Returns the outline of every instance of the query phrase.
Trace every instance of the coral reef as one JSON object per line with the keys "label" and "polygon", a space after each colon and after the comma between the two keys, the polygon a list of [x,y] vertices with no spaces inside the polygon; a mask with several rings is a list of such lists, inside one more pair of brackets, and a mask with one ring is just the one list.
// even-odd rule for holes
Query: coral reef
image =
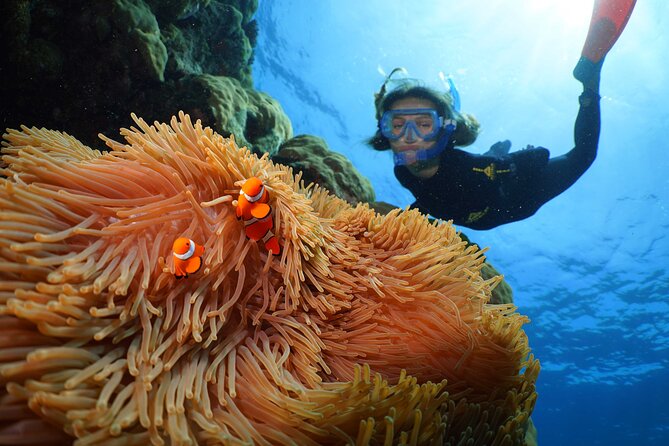
{"label": "coral reef", "polygon": [[271,157],[272,161],[293,167],[294,171],[302,173],[302,177],[306,183],[314,182],[325,188],[331,193],[343,199],[352,204],[356,204],[360,202],[373,202],[375,197],[374,191],[368,179],[361,174],[345,156],[330,150],[326,142],[321,138],[310,135],[298,135],[282,144],[277,154]]}
{"label": "coral reef", "polygon": [[[474,246],[467,246],[450,224],[434,224],[415,211],[393,211],[383,217],[364,204],[353,206],[312,184],[306,186],[292,170],[255,155],[182,114],[168,124],[148,124],[136,118],[136,126],[122,131],[126,144],[103,137],[111,152],[94,151],[67,134],[35,128],[9,132],[3,145],[4,179],[0,179],[0,354],[1,442],[54,443],[76,437],[75,445],[226,444],[443,444],[522,445],[534,404],[538,362],[532,357],[522,325],[528,321],[510,305],[487,305],[491,289],[499,279],[482,279],[483,254]],[[259,176],[271,191],[276,233],[282,243],[282,254],[275,257],[246,237],[232,205],[242,182],[250,176]],[[183,235],[205,246],[204,269],[186,279],[175,279],[170,248],[174,240]]]}
{"label": "coral reef", "polygon": [[217,76],[201,75],[192,78],[192,82],[198,84],[199,88],[190,88],[192,96],[194,91],[201,91],[205,92],[200,102],[209,103],[209,109],[213,117],[213,121],[218,123],[230,135],[234,135],[239,144],[249,146],[252,140],[254,152],[258,154],[267,153],[271,155],[275,154],[282,142],[292,137],[292,125],[279,103],[264,93],[249,89],[244,89],[235,79]]}
{"label": "coral reef", "polygon": [[[185,110],[223,134],[233,134],[251,148],[273,152],[286,137],[287,120],[279,105],[252,89],[251,66],[257,31],[253,16],[257,8],[257,0],[115,0],[96,2],[77,0],[62,2],[43,0],[9,0],[0,3],[0,27],[3,31],[0,47],[3,57],[0,111],[0,128],[16,128],[23,123],[59,129],[78,135],[87,144],[95,143],[99,131],[110,135],[120,127],[130,125],[127,117],[136,112],[152,120],[166,121],[180,110]],[[219,79],[217,85],[226,85],[242,91],[247,100],[236,104],[239,109],[248,110],[251,119],[222,114],[226,106],[216,100],[222,96],[217,89],[208,89],[205,84],[214,84],[213,78]],[[238,126],[227,127],[228,122]]]}

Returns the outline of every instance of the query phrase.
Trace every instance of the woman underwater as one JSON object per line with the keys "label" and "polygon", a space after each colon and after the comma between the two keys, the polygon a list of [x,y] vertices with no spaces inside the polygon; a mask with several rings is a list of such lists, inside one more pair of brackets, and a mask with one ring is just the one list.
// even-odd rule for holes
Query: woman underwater
{"label": "woman underwater", "polygon": [[440,219],[453,220],[454,224],[481,230],[524,219],[534,214],[544,204],[569,188],[591,165],[596,157],[600,130],[600,103],[599,88],[601,68],[606,54],[622,31],[633,9],[635,0],[601,0],[596,2],[588,35],[581,57],[574,70],[574,77],[583,84],[583,91],[579,98],[580,107],[574,126],[574,148],[566,154],[551,158],[547,148],[529,146],[524,150],[508,153],[511,143],[507,141],[498,142],[484,155],[473,154],[456,148],[472,144],[478,136],[479,124],[471,115],[460,113],[457,94],[451,84],[451,92],[440,92],[409,79],[402,79],[391,91],[386,92],[387,84],[399,69],[392,70],[375,97],[377,132],[368,142],[376,150],[392,150],[395,166],[394,173],[401,184],[412,192],[417,200],[410,206]]}

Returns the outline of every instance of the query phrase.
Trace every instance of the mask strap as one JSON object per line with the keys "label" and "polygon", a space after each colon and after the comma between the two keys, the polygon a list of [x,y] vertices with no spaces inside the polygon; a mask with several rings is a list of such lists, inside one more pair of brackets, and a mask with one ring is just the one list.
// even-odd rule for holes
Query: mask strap
{"label": "mask strap", "polygon": [[378,121],[380,118],[379,111],[382,100],[386,93],[386,88],[387,84],[391,79],[393,75],[397,72],[402,72],[408,74],[407,70],[402,67],[395,67],[386,77],[379,91],[374,95],[375,101],[375,105],[377,112],[377,116],[376,117]]}

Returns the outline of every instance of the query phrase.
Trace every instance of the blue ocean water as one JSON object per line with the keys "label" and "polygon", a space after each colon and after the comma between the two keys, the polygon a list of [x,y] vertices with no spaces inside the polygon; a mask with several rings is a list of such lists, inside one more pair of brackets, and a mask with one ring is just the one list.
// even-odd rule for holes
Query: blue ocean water
{"label": "blue ocean water", "polygon": [[[532,218],[488,231],[463,230],[481,246],[490,247],[487,256],[514,288],[516,305],[533,321],[526,328],[534,352],[543,365],[538,384],[539,399],[533,416],[541,445],[588,445],[669,444],[669,224],[669,72],[666,56],[669,52],[669,1],[640,0],[624,33],[604,63],[601,89],[602,130],[598,157],[591,169],[569,190],[547,204]],[[324,137],[332,149],[347,155],[358,169],[372,181],[378,199],[405,207],[414,200],[394,179],[390,154],[374,152],[363,143],[375,130],[372,96],[392,67],[405,66],[412,76],[439,86],[438,71],[452,74],[462,96],[462,110],[476,115],[484,130],[470,151],[481,153],[498,140],[510,139],[517,150],[529,144],[549,147],[553,156],[567,152],[573,145],[573,127],[581,85],[570,76],[587,32],[593,0],[428,0],[408,2],[381,0],[260,0],[257,18],[260,31],[253,70],[256,87],[279,100],[292,121],[295,134],[307,133]]]}

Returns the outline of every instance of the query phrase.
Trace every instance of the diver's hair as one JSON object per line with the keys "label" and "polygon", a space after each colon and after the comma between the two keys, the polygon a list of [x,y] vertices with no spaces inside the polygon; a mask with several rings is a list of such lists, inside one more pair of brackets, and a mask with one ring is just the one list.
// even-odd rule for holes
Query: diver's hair
{"label": "diver's hair", "polygon": [[[408,97],[412,97],[429,100],[435,104],[439,115],[447,119],[455,119],[457,127],[450,139],[453,146],[467,146],[473,143],[479,135],[480,125],[477,119],[472,115],[456,111],[453,106],[453,99],[449,92],[440,92],[432,88],[422,85],[417,80],[409,79],[403,81],[386,95],[384,89],[375,95],[376,116],[377,122],[384,113],[397,101]],[[378,127],[376,133],[366,143],[376,150],[382,151],[390,149],[390,144],[387,138],[382,135]]]}

